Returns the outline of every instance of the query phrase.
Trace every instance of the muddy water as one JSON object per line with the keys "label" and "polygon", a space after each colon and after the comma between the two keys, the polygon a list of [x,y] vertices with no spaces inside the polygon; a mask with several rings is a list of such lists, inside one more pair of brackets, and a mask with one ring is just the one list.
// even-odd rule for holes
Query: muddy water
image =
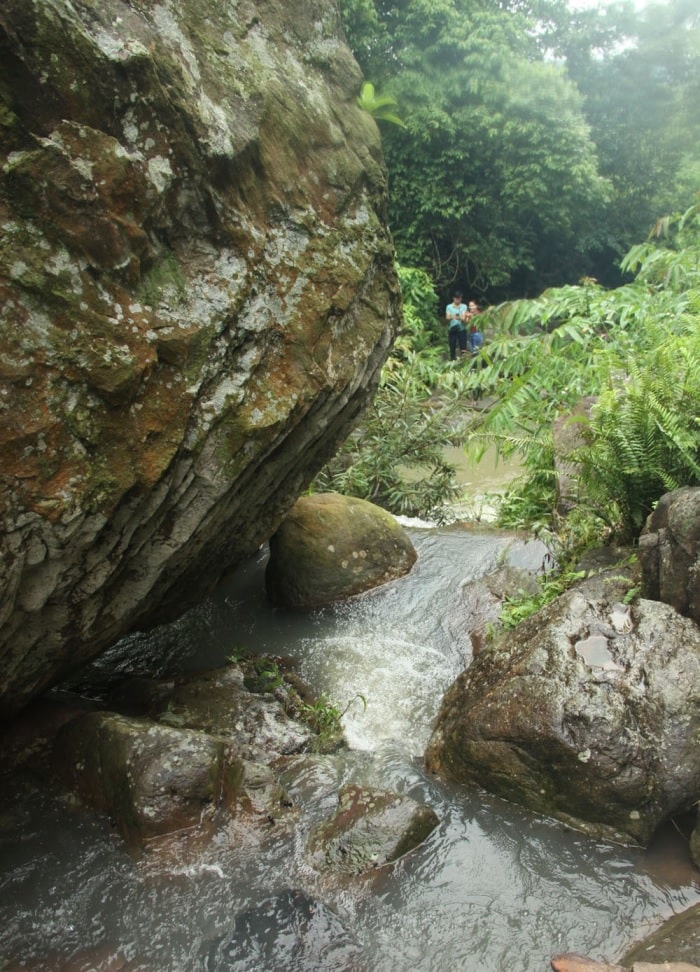
{"label": "muddy water", "polygon": [[[308,615],[293,615],[268,606],[263,587],[264,552],[222,584],[216,595],[172,626],[121,642],[104,665],[156,674],[219,665],[238,647],[296,657],[303,676],[343,704],[362,694],[368,705],[352,704],[344,720],[351,749],[334,757],[298,757],[285,768],[282,779],[298,809],[295,827],[271,826],[253,846],[231,830],[194,861],[172,854],[166,864],[132,860],[106,820],[86,814],[61,797],[19,780],[6,781],[0,793],[0,969],[116,969],[122,959],[133,972],[249,972],[454,972],[546,972],[551,954],[571,950],[610,960],[669,916],[700,900],[700,889],[681,843],[668,834],[649,853],[594,841],[471,788],[445,786],[424,772],[421,756],[444,688],[469,661],[471,648],[455,618],[469,581],[507,561],[537,565],[542,550],[497,530],[453,528],[410,530],[420,556],[411,575],[346,605]],[[440,826],[422,847],[389,869],[364,881],[328,881],[308,866],[304,840],[313,824],[335,809],[338,787],[349,780],[393,788],[430,804],[440,816]]]}

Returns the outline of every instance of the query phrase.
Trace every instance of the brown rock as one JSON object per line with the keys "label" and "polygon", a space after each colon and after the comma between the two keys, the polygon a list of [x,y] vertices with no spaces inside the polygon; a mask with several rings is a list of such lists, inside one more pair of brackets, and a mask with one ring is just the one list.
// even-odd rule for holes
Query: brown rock
{"label": "brown rock", "polygon": [[308,495],[299,499],[270,542],[270,558],[266,572],[267,593],[272,601],[292,608],[313,608],[361,593],[407,573],[416,561],[417,554],[406,532],[388,512],[366,501],[333,493]]}
{"label": "brown rock", "polygon": [[328,0],[264,4],[250,20],[248,7],[211,0],[171,0],[165,17],[160,6],[115,0],[79,5],[66,0],[3,0],[0,16],[0,80],[4,109],[0,137],[0,375],[0,719],[12,713],[126,633],[174,617],[211,589],[225,570],[256,552],[353,425],[374,391],[400,316],[400,296],[386,220],[386,180],[377,125],[356,103],[362,75],[344,41],[337,6]]}

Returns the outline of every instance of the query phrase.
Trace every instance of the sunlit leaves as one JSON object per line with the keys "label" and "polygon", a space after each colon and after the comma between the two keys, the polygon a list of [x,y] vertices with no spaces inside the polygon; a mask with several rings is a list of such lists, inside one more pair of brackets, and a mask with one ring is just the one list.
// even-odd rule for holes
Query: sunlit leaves
{"label": "sunlit leaves", "polygon": [[373,84],[369,82],[364,82],[357,100],[358,106],[378,120],[387,121],[405,128],[403,120],[396,114],[397,102],[393,97],[387,95],[381,96],[377,95]]}

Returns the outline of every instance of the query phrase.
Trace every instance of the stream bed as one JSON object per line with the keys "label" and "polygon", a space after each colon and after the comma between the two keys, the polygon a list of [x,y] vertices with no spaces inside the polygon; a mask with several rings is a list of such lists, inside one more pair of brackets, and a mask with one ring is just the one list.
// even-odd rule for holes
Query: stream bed
{"label": "stream bed", "polygon": [[[196,857],[134,860],[107,821],[20,774],[4,781],[0,802],[0,971],[129,970],[133,972],[437,972],[546,972],[552,954],[573,950],[611,961],[670,916],[700,901],[700,884],[681,838],[669,830],[646,851],[594,840],[472,788],[447,785],[426,773],[421,759],[443,692],[472,657],[463,608],[469,583],[507,562],[536,569],[544,549],[500,530],[459,526],[408,528],[420,558],[410,575],[347,603],[308,614],[287,613],[268,604],[264,592],[265,550],[222,582],[215,594],[173,624],[125,639],[93,668],[161,676],[219,666],[242,649],[294,658],[303,679],[348,710],[343,720],[350,749],[333,755],[290,758],[281,779],[297,809],[294,827],[272,826],[254,841],[244,840],[233,828]],[[311,827],[336,809],[338,787],[350,781],[405,793],[433,807],[441,823],[421,848],[365,879],[329,879],[309,866],[304,844]]]}

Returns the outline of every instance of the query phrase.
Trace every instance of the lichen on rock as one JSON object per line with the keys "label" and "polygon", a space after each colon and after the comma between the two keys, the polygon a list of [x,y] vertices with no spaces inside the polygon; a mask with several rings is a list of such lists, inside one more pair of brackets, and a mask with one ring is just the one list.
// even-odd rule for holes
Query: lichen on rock
{"label": "lichen on rock", "polygon": [[351,427],[373,392],[398,323],[400,300],[386,220],[386,181],[377,127],[354,103],[361,75],[342,37],[337,8],[326,0],[268,4],[261,10],[206,0],[170,0],[166,3],[6,0],[0,12],[0,452],[2,463],[0,566],[0,717],[13,714],[33,696],[128,632],[174,616],[212,587],[222,572],[257,550]]}

